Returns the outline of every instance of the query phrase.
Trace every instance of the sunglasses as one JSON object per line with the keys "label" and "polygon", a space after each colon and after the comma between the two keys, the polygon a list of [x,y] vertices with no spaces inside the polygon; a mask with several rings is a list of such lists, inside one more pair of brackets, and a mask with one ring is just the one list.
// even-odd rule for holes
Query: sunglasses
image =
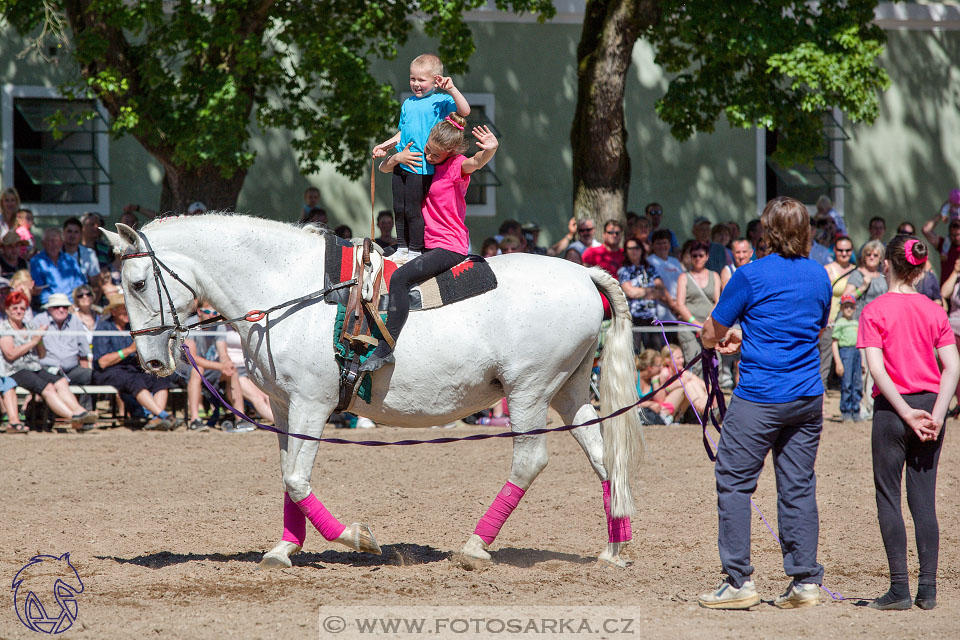
{"label": "sunglasses", "polygon": [[585,233],[592,232],[596,229],[592,227],[590,228],[578,228],[578,232],[581,233]]}
{"label": "sunglasses", "polygon": [[618,236],[622,235],[622,230],[614,230],[612,231],[605,231],[604,233],[611,235]]}
{"label": "sunglasses", "polygon": [[198,309],[198,313],[201,313],[207,315],[211,315],[215,313],[216,313],[216,311],[212,309]]}
{"label": "sunglasses", "polygon": [[75,297],[80,298],[91,297],[92,299],[92,292],[86,291],[82,292],[81,292]]}
{"label": "sunglasses", "polygon": [[648,213],[652,215],[662,215],[663,211],[660,209],[651,209]]}
{"label": "sunglasses", "polygon": [[695,259],[702,258],[706,257],[707,254],[698,252],[699,253],[691,253],[690,256]]}
{"label": "sunglasses", "polygon": [[626,250],[640,250],[641,248],[640,246],[636,245],[626,246]]}
{"label": "sunglasses", "polygon": [[852,249],[843,249],[837,248],[835,249],[836,253],[851,253],[852,251]]}

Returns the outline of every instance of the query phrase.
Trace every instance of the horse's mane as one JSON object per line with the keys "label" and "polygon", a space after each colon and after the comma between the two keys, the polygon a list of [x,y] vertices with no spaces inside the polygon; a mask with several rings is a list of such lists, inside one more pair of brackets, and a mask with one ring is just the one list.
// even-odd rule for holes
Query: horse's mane
{"label": "horse's mane", "polygon": [[333,231],[325,226],[310,223],[302,225],[249,215],[223,211],[208,211],[200,214],[186,215],[170,215],[156,218],[143,226],[141,230],[145,232],[159,227],[164,224],[168,226],[175,221],[184,220],[212,219],[216,222],[222,222],[229,223],[234,220],[240,218],[253,224],[256,229],[264,233],[291,232],[298,232],[322,236],[329,234],[333,235]]}

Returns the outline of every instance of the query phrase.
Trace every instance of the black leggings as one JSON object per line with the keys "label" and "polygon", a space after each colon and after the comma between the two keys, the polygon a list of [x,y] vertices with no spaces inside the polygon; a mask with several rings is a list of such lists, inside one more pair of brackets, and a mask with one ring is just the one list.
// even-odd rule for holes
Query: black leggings
{"label": "black leggings", "polygon": [[[919,585],[936,585],[939,544],[939,529],[936,514],[935,495],[937,467],[944,436],[944,429],[936,441],[922,442],[909,426],[905,424],[887,400],[881,395],[876,398],[872,429],[872,455],[878,517],[883,541],[889,563],[891,583],[908,583],[906,532],[901,510],[901,482],[905,463],[907,500],[914,522],[919,561]],[[937,395],[931,392],[903,395],[909,407],[932,411]]]}
{"label": "black leggings", "polygon": [[423,252],[424,248],[424,222],[422,214],[422,203],[432,182],[433,175],[414,174],[397,165],[393,172],[392,184],[393,202],[396,231],[399,245],[413,251]]}
{"label": "black leggings", "polygon": [[428,249],[419,257],[409,261],[398,268],[390,278],[390,293],[386,326],[391,335],[396,340],[406,321],[409,313],[409,291],[413,285],[423,282],[444,272],[463,261],[467,256],[440,248]]}

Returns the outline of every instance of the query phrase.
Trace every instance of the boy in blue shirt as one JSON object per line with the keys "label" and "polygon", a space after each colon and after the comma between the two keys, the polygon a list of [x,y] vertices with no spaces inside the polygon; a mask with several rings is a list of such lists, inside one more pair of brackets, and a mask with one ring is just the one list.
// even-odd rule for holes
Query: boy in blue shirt
{"label": "boy in blue shirt", "polygon": [[373,158],[385,157],[389,148],[394,146],[398,156],[398,163],[393,172],[392,187],[396,229],[400,256],[404,259],[417,257],[424,250],[424,223],[421,210],[423,200],[430,186],[435,168],[422,159],[431,128],[454,111],[466,118],[470,113],[470,105],[449,77],[443,77],[443,64],[435,54],[422,54],[411,62],[409,79],[412,96],[403,101],[397,134],[373,148]]}

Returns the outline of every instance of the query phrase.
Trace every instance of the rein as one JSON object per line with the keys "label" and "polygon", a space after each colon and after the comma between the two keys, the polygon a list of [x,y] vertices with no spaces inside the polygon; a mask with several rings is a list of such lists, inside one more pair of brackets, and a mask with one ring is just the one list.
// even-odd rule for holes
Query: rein
{"label": "rein", "polygon": [[[257,322],[274,311],[322,297],[336,290],[349,287],[357,283],[356,279],[340,282],[297,298],[278,304],[263,310],[255,309],[235,318],[224,318],[218,315],[183,326],[161,271],[165,271],[190,292],[194,299],[199,298],[198,293],[158,257],[143,232],[137,231],[139,236],[148,250],[121,255],[121,260],[144,258],[149,258],[152,262],[154,278],[158,294],[158,306],[160,310],[160,326],[132,330],[128,333],[135,338],[140,335],[157,334],[171,330],[180,335],[185,335],[194,328],[204,328],[224,324],[232,324],[240,321]],[[165,324],[164,313],[164,294],[173,320],[172,326]]]}
{"label": "rein", "polygon": [[347,444],[378,447],[387,446],[402,446],[426,444],[441,444],[455,442],[484,440],[496,438],[511,438],[555,432],[569,431],[576,428],[593,425],[618,416],[637,407],[641,403],[679,379],[681,375],[702,358],[702,354],[698,354],[686,367],[678,372],[659,387],[650,391],[634,403],[619,409],[606,416],[595,418],[582,423],[549,428],[545,427],[522,432],[505,432],[477,434],[461,437],[447,437],[424,440],[376,441],[371,440],[359,441],[337,438],[325,438],[295,433],[290,433],[276,427],[262,424],[254,420],[230,404],[202,374],[186,344],[181,344],[181,348],[190,364],[199,375],[201,381],[210,393],[219,401],[222,406],[235,415],[262,430],[302,440],[320,442],[331,444]]}

